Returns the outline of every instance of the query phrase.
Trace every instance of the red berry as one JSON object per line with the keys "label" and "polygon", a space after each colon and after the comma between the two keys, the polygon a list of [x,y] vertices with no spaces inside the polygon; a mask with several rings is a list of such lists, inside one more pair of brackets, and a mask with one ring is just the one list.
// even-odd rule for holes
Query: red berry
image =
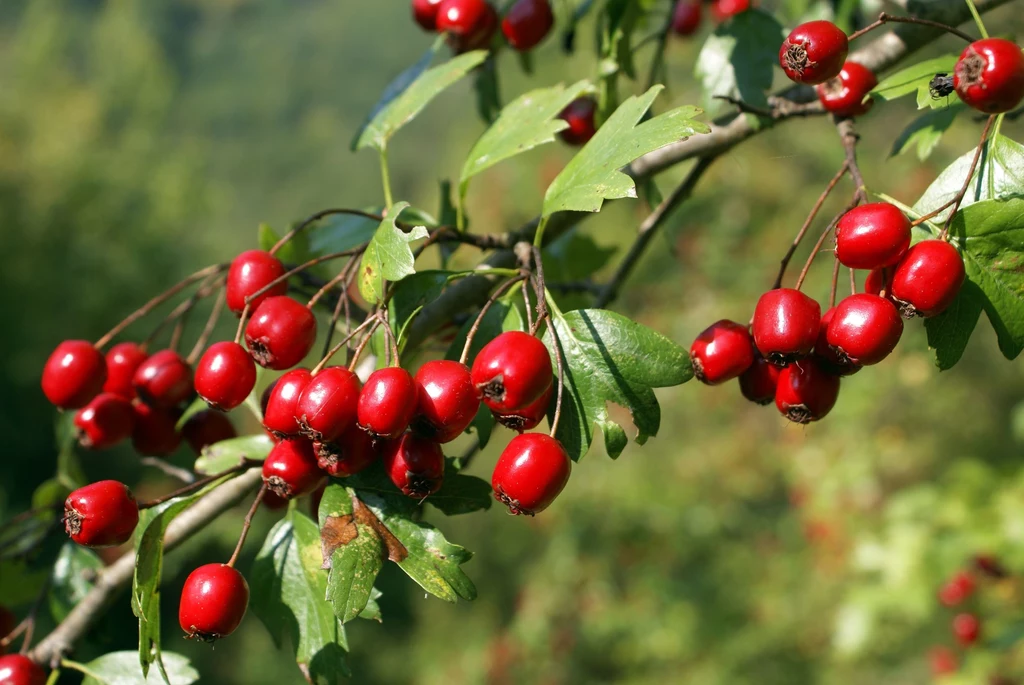
{"label": "red berry", "polygon": [[479,408],[480,397],[472,381],[470,370],[463,364],[454,361],[436,360],[423,364],[414,377],[418,390],[417,415],[412,425],[420,434],[439,443],[447,443],[458,437],[472,422]]}
{"label": "red berry", "polygon": [[836,308],[827,330],[827,344],[835,350],[839,358],[861,366],[877,364],[889,355],[898,343],[903,331],[903,322],[896,307],[891,301],[875,295],[865,294],[854,294],[842,300]]}
{"label": "red berry", "polygon": [[133,377],[136,370],[146,359],[149,354],[139,345],[132,342],[122,342],[112,347],[107,353],[105,359],[107,374],[106,381],[103,386],[103,391],[117,394],[130,400],[135,398],[136,394],[133,384]]}
{"label": "red berry", "polygon": [[187,577],[181,594],[179,608],[179,623],[187,638],[195,638],[208,642],[227,636],[236,629],[244,617],[249,599],[249,590],[246,580],[238,570],[225,564],[213,563],[198,567]]}
{"label": "red berry", "polygon": [[816,86],[817,95],[825,110],[841,117],[853,117],[863,115],[872,108],[873,100],[867,95],[877,84],[877,78],[868,68],[858,63],[847,61],[838,76]]}
{"label": "red berry", "polygon": [[406,495],[413,498],[422,499],[438,491],[443,483],[445,461],[443,453],[439,444],[435,441],[417,436],[411,433],[407,433],[383,446],[382,456],[384,467],[393,483]]}
{"label": "red berry", "polygon": [[73,491],[67,498],[64,505],[64,523],[67,534],[78,544],[89,547],[109,547],[123,544],[131,538],[139,519],[138,505],[127,486],[113,479],[96,482]]}
{"label": "red berry", "polygon": [[90,342],[82,340],[70,340],[60,343],[50,356],[44,366],[41,383],[44,394],[53,405],[63,409],[75,409],[83,407],[98,394],[102,391],[106,378],[106,363],[102,354]]}
{"label": "red berry", "polygon": [[698,335],[690,349],[690,355],[695,375],[700,381],[709,385],[716,385],[740,376],[753,363],[755,355],[754,348],[747,326],[728,320],[721,320],[713,324]]}
{"label": "red berry", "polygon": [[974,563],[977,569],[989,577],[999,579],[1005,578],[1009,575],[1006,569],[995,556],[986,554],[975,556]]}
{"label": "red berry", "polygon": [[199,395],[214,409],[228,411],[242,404],[255,385],[256,379],[256,367],[248,352],[239,344],[229,341],[222,341],[210,346],[199,360],[195,374],[195,388]]}
{"label": "red berry", "polygon": [[965,279],[965,268],[962,258],[956,248],[942,240],[934,239],[920,242],[911,247],[897,266],[893,275],[890,294],[900,307],[902,314],[907,317],[914,316],[932,317],[944,311],[956,298]]}
{"label": "red berry", "polygon": [[[231,264],[226,281],[226,304],[232,312],[240,315],[245,308],[247,298],[281,276],[286,272],[282,263],[274,256],[262,250],[249,250],[238,255]],[[283,280],[250,302],[250,311],[254,311],[263,301],[272,297],[285,295],[289,284]]]}
{"label": "red berry", "polygon": [[347,477],[358,473],[373,463],[377,456],[373,437],[356,427],[352,427],[333,442],[314,443],[314,452],[319,468],[332,477]]}
{"label": "red berry", "polygon": [[507,11],[501,25],[502,32],[510,46],[517,51],[527,51],[539,44],[550,31],[554,23],[553,12],[548,0],[517,0]]}
{"label": "red berry", "polygon": [[545,416],[557,389],[553,383],[539,399],[523,408],[509,414],[496,414],[495,419],[503,426],[521,433],[532,429],[539,425]]}
{"label": "red berry", "polygon": [[359,395],[357,410],[357,422],[362,429],[375,437],[394,439],[401,435],[409,425],[416,410],[418,393],[417,386],[412,376],[405,370],[399,367],[387,367],[376,371],[369,376]]}
{"label": "red berry", "polygon": [[827,331],[836,311],[836,307],[832,307],[822,315],[818,337],[814,349],[814,355],[825,364],[828,370],[836,375],[843,376],[851,375],[859,371],[862,367],[853,363],[847,358],[838,354],[827,342]]}
{"label": "red berry", "polygon": [[750,9],[751,5],[751,0],[715,0],[712,4],[712,13],[716,22],[720,23],[724,22],[730,18]]}
{"label": "red berry", "polygon": [[958,668],[958,662],[955,653],[947,647],[941,646],[933,647],[929,654],[929,658],[931,669],[933,676],[938,677],[954,673]]}
{"label": "red berry", "polygon": [[333,366],[324,369],[312,377],[301,393],[295,407],[295,417],[299,424],[301,434],[315,441],[325,442],[333,440],[349,429],[355,424],[360,388],[358,377],[349,369],[339,366]]}
{"label": "red berry", "polygon": [[497,499],[505,504],[513,515],[524,514],[531,516],[547,508],[564,488],[570,476],[571,460],[559,441],[543,433],[524,433],[513,438],[498,459],[492,477],[492,488]]}
{"label": "red berry", "polygon": [[673,31],[678,35],[685,36],[689,36],[695,33],[698,29],[700,25],[702,16],[702,3],[698,0],[679,0],[675,5],[673,13],[672,26]]}
{"label": "red berry", "polygon": [[962,646],[967,647],[971,646],[978,640],[981,630],[980,620],[975,615],[967,613],[961,613],[954,617],[952,625],[954,634],[957,640]]}
{"label": "red berry", "polygon": [[436,20],[437,31],[449,33],[449,43],[456,52],[463,52],[487,47],[497,28],[498,16],[494,8],[484,0],[445,0],[438,9]]}
{"label": "red berry", "polygon": [[177,413],[167,409],[149,406],[140,401],[134,401],[132,405],[133,414],[132,445],[136,452],[145,456],[155,456],[160,457],[172,454],[179,447],[182,435],[176,431],[176,425],[178,418]]}
{"label": "red berry", "polygon": [[995,38],[988,38],[971,43],[962,53],[954,69],[953,84],[959,97],[968,106],[989,114],[1003,113],[1014,109],[1024,97],[1024,56],[1020,47],[1010,40]]}
{"label": "red berry", "polygon": [[277,437],[294,437],[299,435],[300,427],[296,418],[296,405],[303,390],[313,377],[308,369],[299,368],[286,372],[275,382],[268,398],[264,411],[263,426]]}
{"label": "red berry", "polygon": [[814,85],[822,83],[840,74],[848,53],[848,42],[846,34],[830,21],[814,20],[797,26],[787,37],[780,48],[779,57],[780,64],[788,77],[795,82]]}
{"label": "red berry", "polygon": [[275,296],[263,301],[255,311],[246,326],[245,333],[246,343],[254,360],[263,367],[279,370],[287,369],[299,363],[311,350],[316,338],[317,324],[314,314],[305,306],[286,296]]}
{"label": "red berry", "polygon": [[424,30],[432,32],[437,30],[436,22],[439,9],[444,0],[412,0],[412,10],[414,19]]}
{"label": "red berry", "polygon": [[879,202],[859,206],[844,214],[836,225],[836,241],[835,254],[843,265],[856,269],[872,269],[895,265],[907,251],[911,238],[911,225],[909,220],[896,206],[886,202]]}
{"label": "red berry", "polygon": [[595,116],[597,107],[597,100],[590,96],[583,96],[574,100],[564,109],[557,116],[568,123],[568,127],[562,130],[559,134],[563,141],[571,145],[581,146],[590,140],[596,132]]}
{"label": "red berry", "polygon": [[767,405],[774,401],[779,376],[781,371],[780,367],[767,361],[760,354],[756,354],[753,363],[738,379],[743,396],[750,401],[762,405]]}
{"label": "red berry", "polygon": [[191,366],[177,353],[170,349],[157,352],[140,364],[133,377],[133,385],[140,399],[150,405],[167,408],[174,407],[186,401],[191,397],[193,390]]}
{"label": "red berry", "polygon": [[864,292],[874,295],[880,295],[884,289],[887,293],[890,288],[889,283],[892,269],[872,269],[866,278],[864,288]]}
{"label": "red berry", "polygon": [[269,490],[286,499],[292,499],[316,490],[324,474],[318,467],[312,443],[302,438],[283,440],[274,446],[264,462],[262,471],[263,479]]}
{"label": "red berry", "polygon": [[44,685],[47,681],[47,673],[43,668],[22,654],[12,654],[5,656],[0,656],[0,685]]}
{"label": "red berry", "polygon": [[[9,635],[17,626],[18,622],[16,617],[6,606],[0,605],[0,639]],[[0,643],[0,657],[4,654],[4,647]]]}
{"label": "red berry", "polygon": [[953,576],[950,580],[945,583],[939,592],[939,600],[943,605],[951,607],[956,606],[960,604],[972,595],[975,590],[976,584],[972,576],[965,572],[961,571]]}
{"label": "red berry", "polygon": [[79,410],[74,419],[74,424],[78,430],[78,441],[84,447],[92,449],[106,449],[130,437],[132,433],[134,416],[131,402],[120,396],[109,393],[100,393],[87,406]]}
{"label": "red berry", "polygon": [[796,289],[780,288],[763,293],[756,306],[752,322],[752,331],[756,347],[764,357],[773,363],[782,365],[811,352],[817,339],[821,317],[820,304]]}
{"label": "red berry", "polygon": [[264,495],[262,501],[261,506],[268,510],[273,511],[280,510],[288,506],[288,500],[279,496],[275,493],[268,490]]}
{"label": "red berry", "polygon": [[203,410],[191,416],[182,427],[182,435],[191,448],[197,455],[202,453],[203,449],[219,442],[237,437],[237,433],[230,419],[222,413],[214,410]]}
{"label": "red berry", "polygon": [[829,413],[836,402],[840,386],[840,378],[831,373],[819,362],[813,358],[804,358],[788,366],[780,373],[775,398],[776,406],[783,415],[791,421],[798,423],[807,423],[819,420]]}
{"label": "red berry", "polygon": [[509,414],[528,406],[540,398],[553,383],[553,375],[550,355],[544,343],[534,336],[518,331],[509,331],[500,334],[481,349],[474,360],[471,371],[472,382],[481,394],[483,403],[494,412],[500,414]]}

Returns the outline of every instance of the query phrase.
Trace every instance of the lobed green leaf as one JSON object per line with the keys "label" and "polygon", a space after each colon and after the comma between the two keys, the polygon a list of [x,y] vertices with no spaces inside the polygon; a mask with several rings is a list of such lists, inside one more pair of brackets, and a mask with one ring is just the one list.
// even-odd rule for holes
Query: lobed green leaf
{"label": "lobed green leaf", "polygon": [[[141,670],[135,653],[131,651],[119,651],[104,655],[85,664],[83,670],[87,671],[82,685],[137,685],[148,681],[146,673]],[[164,654],[164,669],[165,681],[173,685],[188,685],[199,681],[199,673],[193,668],[189,659],[182,655],[168,652]]]}
{"label": "lobed green leaf", "polygon": [[415,258],[410,247],[410,243],[428,236],[427,230],[422,226],[417,226],[407,233],[396,225],[398,217],[409,205],[405,202],[399,202],[386,210],[386,216],[377,229],[364,252],[357,276],[357,281],[360,293],[367,302],[374,304],[382,302],[386,291],[387,281],[395,282],[415,273]]}

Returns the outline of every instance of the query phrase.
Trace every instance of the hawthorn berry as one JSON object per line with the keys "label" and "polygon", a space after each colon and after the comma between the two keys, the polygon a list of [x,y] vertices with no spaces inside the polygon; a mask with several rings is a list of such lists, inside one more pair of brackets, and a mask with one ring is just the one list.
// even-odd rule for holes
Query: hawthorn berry
{"label": "hawthorn berry", "polygon": [[949,648],[944,646],[935,646],[929,653],[930,668],[934,677],[939,677],[951,674],[957,671],[959,667],[956,654]]}
{"label": "hawthorn berry", "polygon": [[911,222],[896,206],[886,202],[879,202],[861,205],[844,214],[836,225],[835,255],[843,265],[855,269],[873,269],[896,265],[907,251],[911,240]]}
{"label": "hawthorn berry", "polygon": [[846,60],[848,52],[848,40],[846,34],[833,23],[825,20],[815,20],[797,26],[787,37],[780,48],[779,57],[780,64],[788,77],[795,82],[813,85],[820,84],[839,75]]}
{"label": "hawthorn berry", "polygon": [[981,623],[977,616],[969,613],[961,613],[954,617],[952,624],[954,635],[959,643],[964,647],[968,647],[974,644],[978,640],[981,630]]}
{"label": "hawthorn berry", "polygon": [[814,349],[814,355],[833,373],[840,376],[851,375],[859,371],[862,367],[852,362],[847,358],[838,354],[828,343],[827,338],[828,327],[836,311],[836,307],[832,307],[822,315],[818,337]]}
{"label": "hawthorn berry", "polygon": [[134,342],[123,342],[115,345],[108,351],[105,357],[106,371],[106,380],[103,386],[103,391],[116,394],[130,400],[135,398],[136,394],[133,384],[133,377],[136,370],[146,359],[148,355],[144,348]]}
{"label": "hawthorn berry", "polygon": [[412,10],[414,19],[424,30],[432,32],[437,30],[437,16],[440,6],[445,0],[412,0]]}
{"label": "hawthorn berry", "polygon": [[964,571],[959,571],[943,585],[938,594],[939,599],[942,604],[946,606],[951,607],[959,605],[973,594],[976,588],[976,584],[972,576]]}
{"label": "hawthorn berry", "polygon": [[697,336],[690,349],[690,357],[696,377],[702,382],[709,385],[716,385],[737,377],[747,370],[754,361],[754,347],[747,326],[733,321],[723,319],[713,324]]}
{"label": "hawthorn berry", "polygon": [[198,455],[208,446],[237,437],[237,433],[230,419],[221,412],[212,410],[202,410],[188,418],[182,427],[181,434],[192,450]]}
{"label": "hawthorn berry", "polygon": [[315,316],[307,307],[286,296],[276,296],[264,300],[254,312],[245,329],[245,340],[253,359],[263,367],[279,370],[287,369],[299,363],[311,350],[316,338],[317,325]]}
{"label": "hawthorn berry", "polygon": [[249,599],[249,587],[243,575],[234,568],[225,564],[211,563],[199,567],[189,574],[182,590],[179,607],[179,623],[187,638],[210,642],[233,633],[245,615]]}
{"label": "hawthorn berry", "polygon": [[296,405],[303,390],[312,378],[310,370],[303,368],[297,368],[285,373],[275,382],[267,400],[264,410],[263,425],[277,437],[294,437],[299,435],[300,426],[296,418]]}
{"label": "hawthorn berry", "polygon": [[399,438],[384,445],[381,455],[385,469],[391,480],[405,495],[417,499],[422,499],[438,491],[443,483],[445,463],[441,445],[433,440],[421,437],[411,433],[406,433]]}
{"label": "hawthorn berry", "polygon": [[838,75],[816,86],[817,95],[825,110],[841,117],[854,117],[862,115],[871,109],[874,100],[867,96],[877,84],[877,79],[873,72],[859,63],[847,61]]}
{"label": "hawthorn berry", "polygon": [[436,27],[438,31],[447,32],[452,49],[459,53],[487,47],[498,26],[498,16],[493,6],[485,0],[444,0],[439,7],[436,17]]}
{"label": "hawthorn berry", "polygon": [[131,402],[123,397],[110,393],[101,393],[75,415],[73,422],[78,432],[78,441],[84,447],[97,450],[108,448],[130,437],[132,433],[134,416]]}
{"label": "hawthorn berry", "polygon": [[821,317],[820,304],[798,290],[787,288],[779,288],[764,293],[756,305],[751,327],[755,344],[760,353],[771,362],[781,366],[812,351],[817,339]]}
{"label": "hawthorn berry", "polygon": [[301,434],[315,441],[325,442],[333,440],[352,427],[355,423],[360,390],[359,378],[350,370],[341,366],[332,366],[324,369],[312,377],[301,393],[295,406],[295,417],[300,427]]}
{"label": "hawthorn berry", "polygon": [[522,331],[508,331],[502,333],[485,345],[476,356],[471,369],[471,377],[473,384],[480,393],[484,404],[493,412],[499,414],[510,414],[537,401],[552,384],[553,376],[550,354],[543,342],[536,337]]}
{"label": "hawthorn berry", "polygon": [[359,394],[357,408],[357,422],[360,427],[372,436],[387,439],[394,439],[403,433],[409,425],[416,411],[418,394],[417,386],[412,376],[405,370],[400,367],[386,367],[373,372],[368,378]]}
{"label": "hawthorn berry", "polygon": [[963,51],[954,69],[953,85],[961,100],[970,107],[989,114],[997,114],[1014,110],[1024,97],[1024,54],[1019,46],[1012,41],[999,38],[986,38],[972,43]]}
{"label": "hawthorn berry", "polygon": [[435,360],[423,364],[414,376],[417,387],[417,415],[413,421],[413,428],[420,434],[442,444],[454,440],[471,424],[479,408],[480,396],[473,383],[470,371],[465,365],[455,361]]}
{"label": "hawthorn berry", "polygon": [[44,685],[47,681],[47,674],[45,670],[26,656],[19,654],[11,654],[4,656],[0,656],[0,685]]}
{"label": "hawthorn berry", "polygon": [[501,24],[502,31],[507,41],[512,48],[518,51],[528,51],[540,43],[550,31],[554,23],[554,17],[549,0],[517,0],[507,11]]}
{"label": "hawthorn berry", "polygon": [[492,487],[496,499],[504,503],[513,515],[524,514],[532,516],[547,508],[564,488],[568,481],[571,469],[571,460],[559,440],[542,433],[524,433],[513,438],[498,459],[492,477]]}
{"label": "hawthorn berry", "polygon": [[575,99],[559,113],[558,118],[567,122],[568,126],[559,133],[563,141],[571,145],[579,146],[583,145],[591,139],[596,132],[596,125],[595,118],[597,107],[597,100],[590,96],[582,96]]}
{"label": "hawthorn berry", "polygon": [[865,280],[864,288],[864,292],[874,295],[881,295],[883,290],[888,293],[890,288],[889,283],[892,269],[872,269],[868,274]]}
{"label": "hawthorn berry", "polygon": [[318,467],[332,477],[347,477],[358,473],[373,463],[377,456],[374,437],[354,426],[333,442],[317,442],[313,445]]}
{"label": "hawthorn berry", "polygon": [[739,377],[739,384],[743,396],[750,401],[760,405],[766,405],[774,402],[779,375],[781,371],[780,367],[768,361],[758,353],[750,367]]}
{"label": "hawthorn berry", "polygon": [[532,403],[523,408],[508,414],[496,414],[495,418],[498,423],[510,429],[521,433],[532,429],[539,425],[545,416],[557,389],[553,383],[542,396]]}
{"label": "hawthorn berry", "polygon": [[182,436],[176,429],[178,417],[176,412],[163,408],[151,406],[137,400],[132,403],[133,419],[133,426],[131,436],[133,449],[141,455],[160,457],[172,454],[180,445]]}
{"label": "hawthorn berry", "polygon": [[829,346],[835,350],[839,358],[861,366],[877,364],[889,355],[898,343],[903,331],[903,321],[895,305],[890,301],[879,296],[863,293],[849,296],[838,304],[827,328],[827,341]]}
{"label": "hawthorn berry", "polygon": [[283,440],[275,445],[264,462],[262,472],[263,478],[268,490],[286,499],[292,499],[314,491],[323,477],[323,473],[318,467],[312,443],[304,438]]}
{"label": "hawthorn berry", "polygon": [[916,316],[931,317],[941,313],[954,301],[962,286],[966,276],[963,260],[958,250],[949,243],[939,239],[920,241],[911,247],[897,265],[892,277],[890,296],[899,306],[903,316],[908,317]]}
{"label": "hawthorn berry", "polygon": [[[268,252],[260,250],[249,250],[238,255],[231,263],[226,281],[226,304],[231,311],[239,315],[245,310],[246,298],[260,290],[281,276],[286,272],[282,262]],[[250,311],[254,311],[263,301],[276,296],[283,296],[289,287],[286,281],[282,281],[254,299],[250,304]]]}
{"label": "hawthorn berry", "polygon": [[127,486],[115,480],[106,480],[93,483],[73,491],[64,502],[64,525],[67,533],[77,544],[88,547],[107,547],[122,545],[131,538],[139,519],[139,510],[135,499]]}
{"label": "hawthorn berry", "polygon": [[700,25],[702,17],[702,3],[698,0],[679,0],[674,6],[672,22],[672,29],[677,35],[684,36],[689,36],[695,33],[698,29]]}
{"label": "hawthorn berry", "polygon": [[148,404],[155,406],[169,408],[179,405],[190,398],[193,391],[192,370],[188,363],[175,351],[167,349],[155,353],[140,364],[133,377],[133,384],[138,397]]}
{"label": "hawthorn berry", "polygon": [[223,411],[228,411],[242,404],[256,384],[256,369],[254,361],[242,346],[232,341],[222,341],[210,346],[199,360],[195,374],[195,388],[198,393],[212,408]]}
{"label": "hawthorn berry", "polygon": [[83,340],[68,340],[59,344],[49,357],[43,368],[41,383],[44,394],[52,404],[62,409],[77,409],[83,407],[102,391],[107,375],[106,362],[101,352],[90,342]]}
{"label": "hawthorn berry", "polygon": [[777,408],[790,421],[803,424],[819,420],[829,413],[836,402],[840,386],[840,378],[832,373],[820,362],[811,356],[800,360],[782,369],[778,381],[775,399]]}
{"label": "hawthorn berry", "polygon": [[712,5],[712,13],[716,22],[722,23],[730,18],[748,10],[751,8],[751,0],[713,0]]}

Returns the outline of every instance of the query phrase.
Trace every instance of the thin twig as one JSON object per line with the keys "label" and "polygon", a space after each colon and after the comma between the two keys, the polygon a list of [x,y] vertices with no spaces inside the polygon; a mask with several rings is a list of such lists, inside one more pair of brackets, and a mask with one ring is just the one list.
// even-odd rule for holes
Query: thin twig
{"label": "thin twig", "polygon": [[772,289],[776,289],[781,287],[786,270],[791,259],[795,253],[812,223],[829,195],[849,169],[848,162],[844,162],[837,173],[822,192],[780,263],[780,268]]}
{"label": "thin twig", "polygon": [[526,277],[521,275],[508,280],[494,291],[482,307],[467,334],[465,343],[459,361],[460,363],[465,364],[474,338],[480,326],[484,316],[493,304],[508,290],[514,285]]}
{"label": "thin twig", "polygon": [[[564,388],[564,362],[561,344],[555,324],[548,312],[548,328],[552,337],[552,346],[555,352],[555,357],[558,379],[556,405],[550,428],[550,436],[554,437],[557,433],[558,426],[560,421]],[[535,266],[536,270],[535,277],[542,297],[546,304],[547,298],[547,291],[544,281],[544,274],[540,251],[537,249],[535,259]]]}
{"label": "thin twig", "polygon": [[854,194],[856,201],[855,205],[868,200],[867,188],[857,162],[856,147],[860,137],[855,131],[853,119],[840,119],[834,116],[833,118],[844,148],[847,167],[855,186]]}
{"label": "thin twig", "polygon": [[27,625],[24,631],[24,638],[18,654],[26,655],[30,648],[37,621],[38,613],[43,601],[47,597],[52,581],[52,574],[48,574],[25,619]]}
{"label": "thin twig", "polygon": [[195,475],[191,472],[187,470],[173,465],[163,459],[156,457],[141,457],[140,464],[156,468],[171,477],[184,483],[189,484],[194,483],[196,479]]}
{"label": "thin twig", "polygon": [[849,269],[850,285],[851,291],[851,295],[856,294],[856,279],[855,270],[851,267]]}
{"label": "thin twig", "polygon": [[262,465],[261,461],[242,458],[238,464],[215,474],[191,482],[172,492],[149,501],[139,503],[138,508],[142,510],[154,507],[176,498],[188,495],[222,478]]}
{"label": "thin twig", "polygon": [[255,498],[244,520],[240,536],[233,552],[226,565],[233,568],[243,547],[251,526],[252,520],[262,501],[267,491],[267,486],[265,481],[259,489]]}
{"label": "thin twig", "polygon": [[533,330],[533,320],[532,311],[533,305],[530,299],[529,290],[529,283],[527,279],[523,279],[522,284],[522,291],[525,307],[527,330]]}
{"label": "thin twig", "polygon": [[356,257],[355,255],[349,259],[343,270],[347,277],[342,281],[338,300],[333,311],[331,320],[328,326],[322,353],[322,357],[327,355],[331,347],[336,327],[342,311],[344,311],[346,332],[351,330],[351,314],[349,290],[355,271]]}
{"label": "thin twig", "polygon": [[379,215],[366,212],[361,210],[341,208],[334,208],[319,211],[311,215],[279,239],[268,252],[273,255],[286,244],[302,231],[306,229],[314,223],[328,216],[342,214],[362,217],[377,221],[383,221],[383,217]]}
{"label": "thin twig", "polygon": [[356,335],[377,320],[376,312],[372,312],[363,323],[350,332],[338,343],[325,354],[312,371],[312,375],[318,374],[326,365],[330,359]]}
{"label": "thin twig", "polygon": [[226,300],[226,290],[222,290],[220,294],[214,302],[212,309],[202,332],[194,345],[187,358],[187,361],[190,366],[194,366],[208,343],[215,329],[223,310]]}
{"label": "thin twig", "polygon": [[842,215],[838,215],[832,222],[831,221],[819,237],[814,246],[798,277],[797,281],[794,287],[798,290],[800,290],[810,268],[819,251],[820,251],[824,242],[833,229]]}
{"label": "thin twig", "polygon": [[350,361],[348,367],[350,371],[354,371],[363,352],[365,348],[369,343],[373,335],[381,321],[379,316],[375,316],[370,320],[371,324],[364,336],[356,348]]}
{"label": "thin twig", "polygon": [[848,36],[848,41],[852,41],[878,28],[887,23],[903,23],[920,25],[939,29],[957,36],[969,42],[976,40],[971,36],[951,26],[935,21],[913,17],[909,17],[893,16],[886,13],[882,12],[876,21],[869,25],[853,33]]}
{"label": "thin twig", "polygon": [[343,257],[362,253],[365,248],[365,245],[353,249],[331,253],[314,258],[291,269],[268,283],[261,288],[245,298],[247,306],[262,295],[281,283],[286,281],[293,276],[322,263]]}
{"label": "thin twig", "polygon": [[840,262],[834,255],[833,259],[834,263],[829,298],[829,307],[830,309],[834,307],[836,303],[838,278],[840,267]]}
{"label": "thin twig", "polygon": [[981,139],[973,157],[972,162],[965,179],[964,183],[954,199],[950,212],[946,219],[940,238],[944,240],[948,238],[948,233],[957,212],[970,186],[971,181],[983,150],[987,145],[987,139],[992,125],[996,118],[996,115],[991,115],[987,121],[982,133]]}
{"label": "thin twig", "polygon": [[182,332],[182,320],[200,301],[221,289],[224,285],[224,280],[218,278],[219,274],[214,274],[206,279],[189,298],[180,303],[162,319],[150,334],[144,340],[141,346],[146,347],[171,323],[175,321],[176,325],[172,337],[168,345],[168,349],[176,350],[177,343],[180,339]]}

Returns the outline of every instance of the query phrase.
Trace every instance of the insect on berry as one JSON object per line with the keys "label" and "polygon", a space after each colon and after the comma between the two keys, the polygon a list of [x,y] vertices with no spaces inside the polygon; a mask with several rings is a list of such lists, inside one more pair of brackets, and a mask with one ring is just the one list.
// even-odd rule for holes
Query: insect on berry
{"label": "insect on berry", "polygon": [[407,432],[397,440],[389,442],[383,447],[382,458],[385,469],[394,484],[408,497],[422,499],[438,491],[443,483],[445,462],[441,446],[436,442]]}
{"label": "insect on berry", "polygon": [[947,73],[938,73],[933,77],[929,83],[929,92],[932,98],[936,100],[947,97],[956,91],[953,82],[953,77]]}
{"label": "insect on berry", "polygon": [[1012,111],[1024,97],[1024,54],[1014,41],[998,38],[986,38],[970,44],[962,53],[954,69],[953,82],[955,90],[963,102],[973,108],[989,114],[997,114]]}
{"label": "insect on berry", "polygon": [[138,523],[139,517],[138,505],[127,486],[113,479],[96,482],[73,491],[64,502],[64,524],[66,532],[76,543],[88,547],[107,547],[121,545],[130,539]]}
{"label": "insect on berry", "polygon": [[690,355],[695,375],[702,382],[709,385],[716,385],[737,377],[747,370],[754,361],[755,351],[747,326],[730,320],[721,320],[713,324],[698,335],[690,349]]}
{"label": "insect on berry", "polygon": [[551,387],[553,380],[551,358],[546,346],[536,337],[521,331],[508,331],[502,333],[486,344],[477,355],[472,365],[471,376],[473,384],[480,393],[484,404],[496,414],[510,414],[535,402]]}
{"label": "insect on berry", "polygon": [[249,599],[249,590],[246,580],[238,570],[225,564],[212,563],[198,567],[186,579],[180,598],[179,609],[179,623],[187,638],[211,642],[231,634],[241,622],[246,612]]}
{"label": "insect on berry", "polygon": [[[249,250],[238,255],[231,263],[226,281],[226,303],[229,309],[237,315],[242,313],[246,305],[246,298],[260,290],[285,273],[284,265],[275,257],[268,252],[260,250]],[[265,300],[275,296],[283,296],[289,287],[286,281],[282,281],[252,300],[249,311],[254,311]]]}
{"label": "insect on berry", "polygon": [[830,21],[814,20],[797,26],[787,37],[780,48],[779,55],[780,64],[788,77],[795,82],[813,85],[819,84],[839,75],[845,62],[848,52],[848,40],[846,34]]}
{"label": "insect on berry", "polygon": [[103,355],[90,342],[83,340],[68,340],[59,344],[51,354],[44,366],[41,382],[42,389],[49,402],[62,409],[75,409],[83,407],[102,391],[107,376],[106,363]]}
{"label": "insect on berry", "polygon": [[496,499],[504,503],[513,515],[523,514],[532,516],[547,508],[564,488],[568,481],[571,470],[571,461],[566,451],[558,440],[542,433],[525,433],[513,438],[498,459],[492,477],[492,487]]}

